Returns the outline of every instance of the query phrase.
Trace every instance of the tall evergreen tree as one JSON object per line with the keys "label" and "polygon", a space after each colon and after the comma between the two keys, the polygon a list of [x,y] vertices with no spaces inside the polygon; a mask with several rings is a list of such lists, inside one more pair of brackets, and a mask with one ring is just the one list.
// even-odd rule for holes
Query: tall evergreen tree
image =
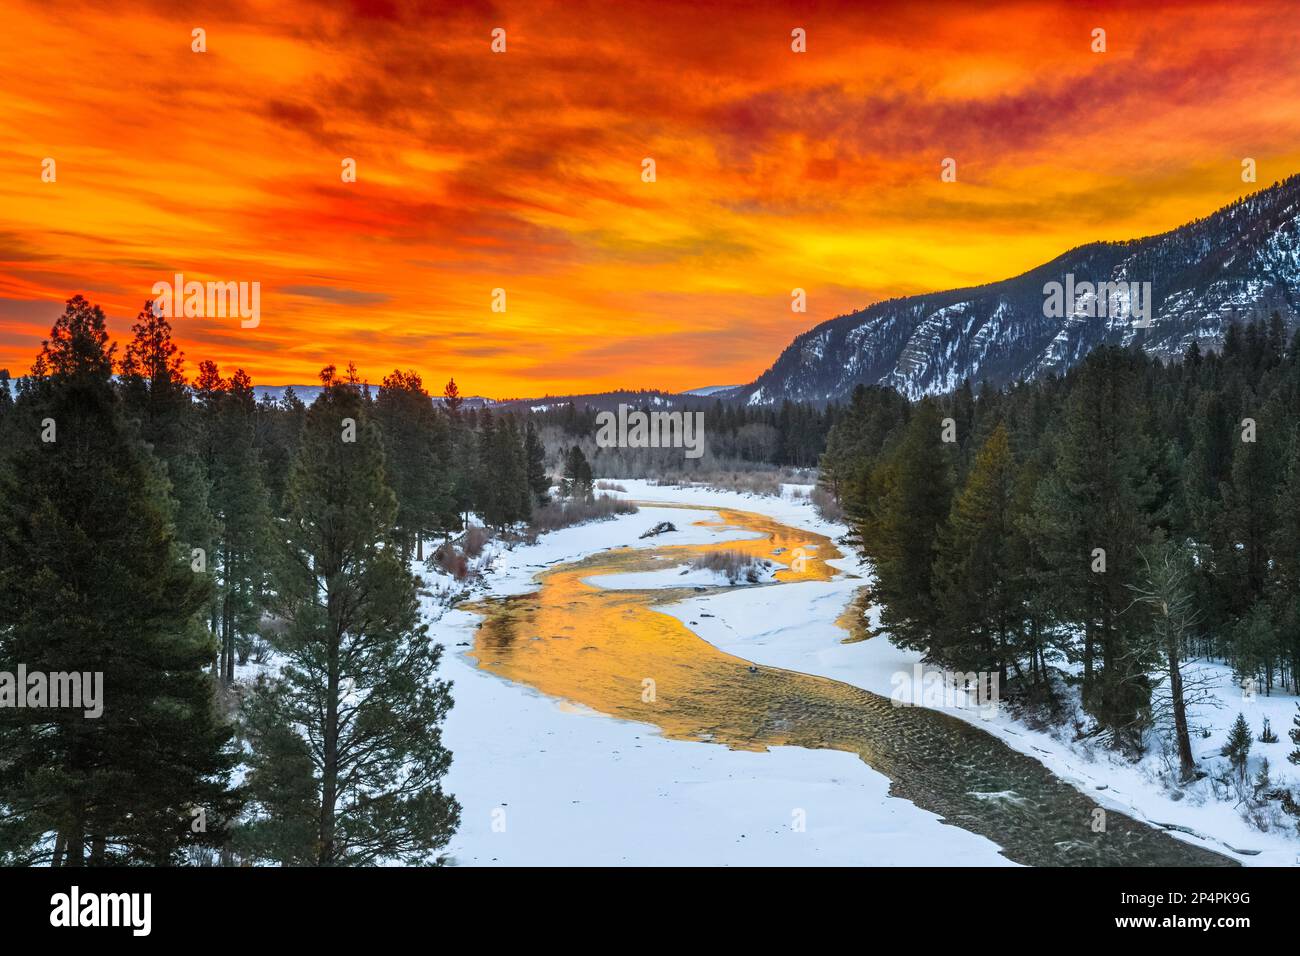
{"label": "tall evergreen tree", "polygon": [[1275,523],[1271,543],[1273,581],[1271,589],[1275,611],[1274,617],[1286,642],[1283,648],[1288,657],[1293,692],[1300,693],[1300,436],[1293,437],[1284,471],[1284,478],[1274,503]]}
{"label": "tall evergreen tree", "polygon": [[[1235,441],[1229,480],[1222,485],[1222,508],[1219,514],[1224,532],[1217,537],[1221,549],[1215,557],[1216,570],[1230,595],[1230,612],[1235,616],[1242,614],[1264,595],[1269,569],[1270,540],[1275,528],[1274,505],[1282,476],[1277,467],[1276,442],[1272,440],[1273,428],[1257,428],[1252,440]],[[1252,437],[1242,429],[1244,438]]]}
{"label": "tall evergreen tree", "polygon": [[859,531],[865,549],[876,567],[876,596],[884,604],[881,620],[899,645],[927,649],[941,622],[933,575],[937,546],[951,507],[951,452],[954,446],[943,441],[942,415],[937,403],[928,399],[921,402],[904,430],[903,437],[877,477],[879,493],[870,527]]}
{"label": "tall evergreen tree", "polygon": [[1024,566],[1025,551],[1017,525],[1015,469],[1005,426],[999,424],[977,453],[969,476],[953,503],[950,520],[939,540],[935,572],[935,588],[944,623],[942,648],[938,656],[962,669],[997,670],[1005,682],[1008,661],[1014,664],[1022,641],[1027,585]]}
{"label": "tall evergreen tree", "polygon": [[255,447],[256,405],[251,379],[239,368],[230,380],[211,390],[204,388],[200,392],[208,406],[207,420],[212,510],[219,523],[219,540],[214,562],[217,586],[214,609],[214,630],[221,638],[219,675],[225,685],[233,683],[236,660],[246,652],[250,636],[257,631],[265,602],[267,563],[271,522],[270,499],[263,477],[263,468]]}
{"label": "tall evergreen tree", "polygon": [[426,531],[440,527],[451,506],[451,481],[445,457],[446,448],[445,421],[438,415],[418,373],[395,371],[384,378],[375,404],[375,416],[384,437],[386,472],[398,502],[397,524],[406,554],[414,550],[418,559],[423,559],[423,536]]}
{"label": "tall evergreen tree", "polygon": [[526,423],[525,439],[526,479],[529,488],[537,505],[544,505],[548,502],[551,482],[545,468],[545,450],[531,419]]}
{"label": "tall evergreen tree", "polygon": [[[457,824],[460,806],[439,785],[452,757],[442,744],[440,725],[452,703],[449,683],[435,677],[442,647],[430,643],[420,616],[417,580],[404,565],[394,531],[396,499],[385,478],[382,440],[358,385],[326,378],[326,388],[310,409],[288,485],[284,550],[274,568],[277,608],[288,627],[275,641],[286,660],[279,687],[265,702],[270,712],[260,725],[298,728],[306,739],[317,784],[315,862],[324,865],[363,865],[396,858],[411,863],[433,862]],[[284,745],[282,730],[267,737]]]}
{"label": "tall evergreen tree", "polygon": [[175,538],[171,506],[161,469],[127,428],[112,384],[113,356],[102,311],[79,296],[69,300],[33,368],[34,381],[19,401],[28,427],[0,486],[0,661],[25,663],[28,672],[102,674],[102,715],[87,716],[84,708],[0,708],[0,860],[72,866],[130,863],[179,863],[188,847],[220,846],[237,802],[229,783],[235,755],[229,744],[231,733],[214,712],[211,678],[202,670],[213,649],[198,619],[210,586],[204,576],[193,573]]}
{"label": "tall evergreen tree", "polygon": [[586,500],[592,498],[594,486],[592,470],[586,456],[578,445],[573,445],[566,455],[562,487],[564,496]]}
{"label": "tall evergreen tree", "polygon": [[245,787],[246,815],[233,834],[234,847],[244,858],[274,862],[285,866],[314,864],[319,859],[319,804],[316,779],[311,752],[305,739],[286,718],[286,686],[262,675],[246,697],[242,717],[243,730],[249,746]]}
{"label": "tall evergreen tree", "polygon": [[1135,604],[1129,589],[1141,576],[1140,549],[1150,542],[1155,489],[1152,446],[1145,432],[1146,412],[1140,397],[1136,365],[1144,360],[1110,347],[1095,350],[1077,371],[1056,437],[1054,465],[1037,491],[1030,523],[1035,543],[1050,570],[1043,583],[1056,596],[1059,623],[1083,629],[1083,704],[1118,744],[1137,746],[1150,696],[1144,678],[1149,662],[1133,653],[1146,629],[1144,607]]}
{"label": "tall evergreen tree", "polygon": [[443,402],[446,410],[453,418],[459,415],[464,400],[454,379],[450,378],[445,386],[443,394]]}
{"label": "tall evergreen tree", "polygon": [[1154,646],[1150,655],[1162,654],[1168,683],[1175,744],[1179,760],[1179,780],[1184,783],[1194,779],[1196,770],[1191,748],[1182,668],[1185,639],[1196,624],[1197,616],[1191,591],[1192,570],[1190,554],[1173,544],[1162,540],[1142,553],[1145,574],[1143,580],[1133,588],[1139,599],[1150,607],[1152,624],[1151,639]]}
{"label": "tall evergreen tree", "polygon": [[139,435],[164,466],[175,502],[177,535],[184,544],[211,554],[219,528],[210,508],[211,485],[197,446],[195,411],[185,379],[183,354],[172,339],[168,318],[156,313],[150,300],[146,302],[132,327],[133,339],[127,344],[118,374],[125,416],[134,423]]}

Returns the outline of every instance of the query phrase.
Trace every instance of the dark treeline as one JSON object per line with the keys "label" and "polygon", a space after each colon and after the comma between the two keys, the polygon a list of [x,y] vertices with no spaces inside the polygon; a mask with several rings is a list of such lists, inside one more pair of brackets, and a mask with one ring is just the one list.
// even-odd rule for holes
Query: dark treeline
{"label": "dark treeline", "polygon": [[597,477],[662,477],[727,468],[779,467],[814,468],[825,450],[827,435],[842,413],[842,406],[832,403],[823,406],[787,400],[777,407],[702,399],[693,400],[677,397],[669,407],[651,400],[626,402],[630,410],[648,413],[670,411],[701,412],[703,416],[704,454],[698,459],[685,459],[678,449],[601,448],[596,445],[597,417],[602,408],[614,407],[609,403],[579,405],[572,400],[542,404],[529,414],[548,448],[549,460],[562,461],[570,446],[582,447]]}
{"label": "dark treeline", "polygon": [[1194,655],[1221,659],[1266,695],[1275,688],[1300,689],[1300,337],[1288,341],[1277,315],[1270,322],[1229,329],[1221,353],[1205,354],[1193,343],[1182,361],[1165,365],[1135,350],[1101,347],[1067,375],[999,389],[963,387],[950,395],[910,403],[890,389],[860,388],[830,434],[820,477],[848,514],[856,542],[875,565],[882,622],[900,644],[923,650],[930,661],[962,671],[999,673],[1015,699],[1055,713],[1062,678],[1079,683],[1086,720],[1079,730],[1136,751],[1152,722],[1168,720],[1176,733],[1183,777],[1192,773],[1181,665]]}
{"label": "dark treeline", "polygon": [[[308,407],[293,394],[256,401],[250,376],[202,361],[190,379],[167,322],[146,303],[123,350],[109,341],[102,312],[79,296],[69,301],[27,376],[0,384],[0,671],[104,673],[104,714],[89,719],[79,710],[0,708],[0,862],[66,865],[240,861],[361,865],[388,858],[428,863],[455,830],[460,806],[438,784],[450,761],[438,728],[451,702],[448,684],[435,676],[441,649],[428,640],[410,560],[465,530],[470,514],[502,530],[527,520],[549,494],[542,447],[532,423],[464,406],[453,380],[435,400],[414,372],[395,371],[373,390],[349,370],[323,369],[323,393]],[[235,667],[276,653],[279,677],[236,684]],[[248,770],[242,787],[231,786],[232,770],[242,762]]]}

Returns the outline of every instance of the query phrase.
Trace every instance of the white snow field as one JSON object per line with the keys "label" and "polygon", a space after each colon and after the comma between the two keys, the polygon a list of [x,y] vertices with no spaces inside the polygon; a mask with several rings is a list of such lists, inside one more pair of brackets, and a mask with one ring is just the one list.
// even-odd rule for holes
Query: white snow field
{"label": "white snow field", "polygon": [[[482,671],[468,655],[479,615],[452,609],[433,624],[430,634],[447,648],[441,674],[455,681],[454,704],[443,733],[455,760],[444,785],[463,805],[462,823],[447,852],[458,865],[1013,865],[985,838],[943,823],[937,816],[887,794],[889,780],[850,753],[783,747],[757,753],[664,738],[654,726],[617,720]],[[845,645],[846,632],[835,624],[855,589],[869,582],[869,570],[843,545],[844,557],[830,564],[850,574],[836,580],[700,594],[665,609],[719,649],[754,662],[840,680],[889,697],[898,672],[910,674],[920,655],[894,647],[884,636]],[[1300,851],[1294,828],[1264,833],[1248,824],[1231,803],[1214,800],[1204,780],[1174,800],[1165,762],[1155,753],[1134,765],[1027,728],[1002,711],[989,718],[973,707],[937,707],[973,723],[1041,763],[1098,802],[1141,820],[1184,827],[1173,835],[1251,865],[1297,865]],[[712,515],[643,505],[639,513],[547,534],[537,544],[493,553],[487,593],[500,596],[530,591],[538,570],[612,547],[649,547],[738,539],[745,532],[693,524]],[[1275,783],[1296,775],[1286,758],[1295,697],[1258,695],[1246,703],[1227,668],[1206,664],[1223,707],[1197,707],[1193,724],[1211,727],[1210,738],[1193,738],[1196,757],[1218,751],[1239,709],[1257,734],[1266,715],[1281,742],[1253,745],[1250,773],[1267,755]],[[837,539],[847,529],[820,519],[805,498],[762,496],[619,479],[630,500],[746,510]],[[674,566],[658,571],[591,578],[599,586],[647,588],[719,583],[714,573]],[[679,531],[643,540],[638,535],[660,521],[672,521]]]}

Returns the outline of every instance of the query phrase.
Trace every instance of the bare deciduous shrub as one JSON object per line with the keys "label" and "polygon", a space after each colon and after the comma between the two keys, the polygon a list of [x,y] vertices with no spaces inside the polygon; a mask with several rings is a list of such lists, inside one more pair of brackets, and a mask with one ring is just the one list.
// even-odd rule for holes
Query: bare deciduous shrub
{"label": "bare deciduous shrub", "polygon": [[603,493],[590,500],[570,499],[555,501],[534,509],[528,530],[528,537],[533,540],[540,534],[587,522],[608,519],[621,514],[635,514],[638,510],[636,506],[626,501]]}
{"label": "bare deciduous shrub", "polygon": [[253,636],[251,644],[251,650],[250,655],[253,662],[259,665],[265,665],[272,657],[274,653],[274,648],[270,641],[263,635],[259,634]]}
{"label": "bare deciduous shrub", "polygon": [[463,548],[466,555],[471,558],[479,557],[489,539],[489,533],[481,526],[470,526],[464,535]]}
{"label": "bare deciduous shrub", "polygon": [[462,581],[469,575],[469,559],[461,549],[451,544],[445,544],[437,549],[431,557],[430,563],[444,573],[451,575],[456,581]]}
{"label": "bare deciduous shrub", "polygon": [[817,485],[812,490],[810,496],[814,508],[820,517],[825,520],[839,523],[843,521],[845,517],[843,509],[832,493],[821,485]]}
{"label": "bare deciduous shrub", "polygon": [[730,583],[735,583],[743,579],[751,583],[758,583],[761,571],[771,566],[771,562],[741,552],[730,550],[709,551],[698,557],[692,564],[692,568],[707,570],[724,574]]}
{"label": "bare deciduous shrub", "polygon": [[782,484],[793,481],[793,471],[772,469],[765,471],[750,470],[724,471],[702,471],[678,478],[661,478],[655,480],[654,484],[676,487],[701,487],[713,490],[730,491],[745,494],[780,496]]}
{"label": "bare deciduous shrub", "polygon": [[612,491],[622,493],[627,493],[627,489],[623,485],[610,481],[604,480],[600,480],[595,483],[596,490]]}

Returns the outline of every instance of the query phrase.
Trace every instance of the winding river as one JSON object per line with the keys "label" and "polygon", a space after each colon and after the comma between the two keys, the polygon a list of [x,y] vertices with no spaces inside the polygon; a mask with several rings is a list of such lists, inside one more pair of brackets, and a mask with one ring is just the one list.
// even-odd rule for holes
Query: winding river
{"label": "winding river", "polygon": [[[713,550],[743,551],[781,565],[774,588],[799,580],[827,580],[839,573],[824,562],[841,556],[829,538],[786,526],[760,514],[704,507],[696,511],[720,516],[721,524],[751,533],[747,540],[607,551],[539,573],[536,592],[479,602],[471,607],[484,616],[472,651],[481,668],[615,717],[657,725],[666,736],[757,751],[778,745],[850,751],[891,780],[890,792],[942,817],[947,823],[989,837],[1009,859],[1028,865],[1140,865],[1144,866],[1233,865],[1233,861],[1107,809],[1104,832],[1093,832],[1095,802],[1033,760],[976,727],[948,715],[919,707],[897,707],[887,698],[838,681],[765,666],[754,670],[746,661],[718,650],[659,607],[696,595],[695,588],[611,591],[584,582],[596,576],[663,569]],[[643,698],[643,679],[655,680],[653,700]],[[805,560],[791,561],[794,548],[805,547]]]}

